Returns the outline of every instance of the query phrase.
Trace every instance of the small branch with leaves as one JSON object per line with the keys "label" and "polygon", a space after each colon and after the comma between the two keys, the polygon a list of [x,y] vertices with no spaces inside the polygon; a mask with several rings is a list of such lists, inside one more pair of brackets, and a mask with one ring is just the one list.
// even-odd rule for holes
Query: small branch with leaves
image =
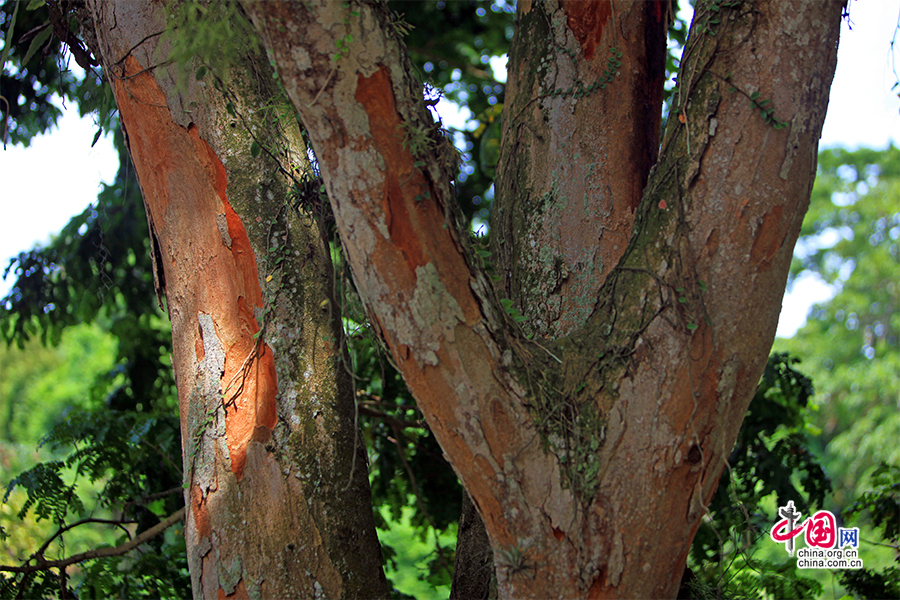
{"label": "small branch with leaves", "polygon": [[[88,551],[63,559],[48,561],[43,559],[42,553],[47,543],[21,566],[0,565],[0,572],[25,573],[55,569],[64,569],[69,566],[92,559],[123,555],[162,533],[171,526],[184,519],[185,508],[181,508],[164,520],[128,541],[115,547],[104,547]],[[64,531],[85,523],[98,522],[120,525],[131,521],[120,521],[116,522],[98,519],[86,519],[60,529],[56,536]],[[27,564],[33,560],[35,564]]]}

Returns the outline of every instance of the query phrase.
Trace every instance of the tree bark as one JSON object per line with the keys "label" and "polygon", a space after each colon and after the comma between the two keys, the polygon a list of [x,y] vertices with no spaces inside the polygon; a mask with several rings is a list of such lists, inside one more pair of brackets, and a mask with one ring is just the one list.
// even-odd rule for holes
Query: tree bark
{"label": "tree bark", "polygon": [[666,39],[670,10],[668,1],[567,0],[557,3],[519,3],[516,32],[511,44],[504,111],[501,159],[498,164],[491,241],[495,265],[502,279],[503,292],[526,318],[525,332],[554,340],[584,326],[603,283],[622,255],[632,234],[634,217],[650,171],[657,159],[665,71]]}
{"label": "tree bark", "polygon": [[[564,102],[541,101],[548,88],[533,64],[512,68],[531,72],[513,93],[531,94],[531,104],[512,99],[511,105],[523,106],[523,126],[510,114],[504,151],[501,164],[518,183],[497,188],[525,191],[526,204],[551,192],[550,215],[562,220],[592,219],[591,205],[608,208],[610,223],[598,220],[597,264],[578,273],[588,284],[607,277],[594,298],[560,329],[533,322],[532,330],[563,339],[538,343],[527,340],[506,318],[485,278],[467,257],[466,234],[457,229],[440,145],[387,13],[379,6],[322,2],[246,3],[316,151],[357,287],[436,436],[483,517],[492,545],[501,597],[666,597],[676,593],[691,539],[716,484],[764,364],[773,336],[791,253],[808,200],[835,57],[841,1],[699,3],[685,57],[671,127],[636,210],[632,233],[627,223],[643,173],[652,162],[651,119],[631,119],[642,126],[616,132],[600,118],[597,145],[564,145],[562,127],[577,126],[607,100],[593,100],[592,93],[624,94],[632,112],[656,102],[655,93],[628,95],[635,85],[610,86]],[[630,18],[640,7],[618,2],[603,7],[523,1],[518,13],[538,49],[557,44],[548,67],[557,74],[552,82],[588,80],[608,61],[611,30],[626,40],[655,40],[659,18]],[[532,173],[531,139],[550,144],[551,160],[561,163],[584,151],[574,166],[583,179],[555,192],[551,175]],[[582,260],[553,247],[557,255],[536,274],[549,293],[567,283],[564,260]],[[526,221],[499,224],[498,230],[522,238],[544,216],[526,207],[513,211]],[[619,66],[650,74],[652,58],[623,43]],[[529,278],[510,278],[512,294],[529,294]],[[617,182],[621,164],[625,181],[617,188],[591,190],[595,182]],[[565,48],[580,62],[566,72],[561,63]],[[524,133],[542,109],[547,125]],[[616,136],[645,139],[618,144]],[[517,58],[535,64],[542,54]],[[614,269],[616,250],[628,244]],[[550,25],[539,23],[538,14],[550,16]]]}
{"label": "tree bark", "polygon": [[143,194],[155,250],[159,284],[165,293],[173,331],[175,371],[181,414],[187,513],[186,542],[195,598],[384,597],[389,593],[374,527],[363,442],[355,428],[353,388],[340,352],[340,316],[332,296],[332,273],[328,245],[308,204],[291,205],[289,171],[308,162],[298,130],[284,127],[271,114],[280,96],[266,57],[242,51],[225,73],[214,72],[201,81],[197,64],[179,65],[168,62],[169,44],[163,33],[173,3],[91,2],[97,50],[111,82]]}

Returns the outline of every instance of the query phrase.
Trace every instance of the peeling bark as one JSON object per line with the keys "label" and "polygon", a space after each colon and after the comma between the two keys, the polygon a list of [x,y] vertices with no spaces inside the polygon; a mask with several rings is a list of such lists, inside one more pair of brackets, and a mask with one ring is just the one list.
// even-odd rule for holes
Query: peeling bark
{"label": "peeling bark", "polygon": [[169,50],[160,38],[169,6],[123,1],[91,5],[103,69],[111,81],[153,231],[173,332],[173,361],[178,387],[184,449],[187,548],[194,594],[196,598],[353,597],[384,597],[388,592],[375,533],[362,443],[354,427],[352,385],[342,363],[339,347],[339,314],[321,310],[322,298],[331,298],[331,271],[327,245],[311,215],[298,213],[288,203],[289,182],[269,155],[253,156],[251,143],[276,144],[299,157],[306,155],[297,133],[283,131],[265,117],[264,106],[278,96],[265,57],[247,55],[226,74],[228,99],[211,84],[180,76],[178,66],[165,62]]}
{"label": "peeling bark", "polygon": [[[698,3],[667,134],[656,162],[663,2],[522,2],[507,101],[495,231],[506,293],[522,307],[539,342],[531,341],[509,321],[485,275],[475,266],[455,214],[443,141],[427,110],[385,6],[327,1],[244,2],[313,144],[358,291],[441,445],[481,516],[491,544],[500,597],[667,597],[677,591],[687,552],[738,431],[771,344],[794,242],[807,205],[836,53],[841,0],[762,1],[712,10],[710,1]],[[105,69],[111,76],[158,245],[172,323],[189,484],[187,531],[196,596],[349,596],[386,594],[362,470],[344,495],[354,451],[363,456],[351,424],[348,381],[335,350],[320,334],[340,335],[334,321],[315,311],[329,292],[326,252],[301,218],[282,213],[283,183],[228,132],[222,99],[194,82],[182,93],[155,52],[153,6],[125,2],[93,6]],[[295,251],[277,270],[265,258],[273,234]],[[265,99],[264,90],[241,89],[238,111],[247,115]],[[757,98],[774,101],[776,121],[760,117]]]}
{"label": "peeling bark", "polygon": [[[559,341],[532,344],[507,323],[483,275],[466,259],[465,235],[455,231],[447,182],[436,151],[417,152],[402,143],[404,130],[429,131],[421,96],[382,8],[352,5],[357,16],[333,2],[246,3],[314,144],[359,290],[435,434],[482,515],[492,546],[501,597],[666,597],[677,591],[689,544],[720,475],[771,344],[791,252],[808,199],[835,54],[841,2],[810,1],[787,4],[763,1],[729,10],[714,24],[707,4],[700,4],[685,57],[677,105],[685,124],[674,123],[653,173],[659,103],[660,46],[666,19],[657,2],[525,2],[520,5],[519,43],[514,53],[508,107],[501,172],[498,251],[512,267],[520,255],[537,255],[537,280],[522,274],[507,277],[507,290],[531,318],[530,329]],[[756,91],[773,100],[789,130],[775,129],[747,100]],[[527,303],[534,292],[560,299],[548,322],[538,320],[547,307]],[[588,92],[607,63],[623,73]],[[354,38],[347,54],[333,60],[336,39]],[[562,231],[576,240],[569,245],[553,238]],[[527,212],[546,196],[547,210]]]}

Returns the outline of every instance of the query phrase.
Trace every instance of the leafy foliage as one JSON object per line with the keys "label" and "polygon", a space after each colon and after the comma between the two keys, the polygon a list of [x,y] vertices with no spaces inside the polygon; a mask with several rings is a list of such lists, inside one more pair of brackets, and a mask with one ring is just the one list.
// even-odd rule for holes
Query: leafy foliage
{"label": "leafy foliage", "polygon": [[[872,489],[862,493],[857,499],[841,516],[852,522],[866,522],[861,518],[867,514],[871,524],[882,531],[882,537],[894,550],[894,562],[900,563],[900,466],[882,463],[873,471],[871,479]],[[859,598],[893,598],[900,597],[900,564],[878,571],[870,568],[855,570],[848,570],[841,573],[840,582]]]}
{"label": "leafy foliage", "polygon": [[[125,537],[141,533],[181,507],[180,428],[177,416],[167,413],[118,412],[103,408],[88,412],[75,412],[53,429],[43,442],[52,450],[72,449],[64,460],[51,460],[40,463],[13,479],[7,487],[4,503],[15,488],[25,489],[27,497],[17,516],[22,520],[30,510],[40,519],[50,519],[59,527],[57,544],[78,524],[72,521],[88,518],[98,511],[117,515],[108,520],[113,523],[134,525]],[[114,559],[113,564],[91,567],[82,572],[79,585],[95,591],[106,590],[102,595],[112,594],[118,589],[159,589],[160,582],[169,582],[175,597],[189,590],[183,537],[153,538],[149,543],[153,550],[147,557],[140,550]],[[88,502],[76,492],[82,478],[103,484],[95,498]],[[35,593],[29,586],[30,576],[20,575],[6,581],[4,585],[20,594]],[[119,563],[132,565],[128,571],[120,571],[114,567]],[[46,544],[30,560],[42,559]],[[0,536],[5,538],[16,533],[1,531]],[[143,593],[126,597],[155,597]]]}
{"label": "leafy foliage", "polygon": [[729,460],[729,465],[708,508],[710,519],[700,527],[691,548],[693,598],[715,597],[723,593],[731,597],[756,597],[762,591],[775,597],[813,597],[821,591],[818,583],[800,575],[792,562],[775,563],[755,556],[758,541],[767,539],[772,522],[772,512],[766,508],[773,494],[779,506],[793,499],[800,510],[809,513],[815,507],[822,507],[831,485],[820,463],[808,449],[809,440],[805,430],[809,400],[813,394],[812,381],[793,367],[799,360],[776,352],[770,358]]}
{"label": "leafy foliage", "polygon": [[0,362],[3,372],[0,382],[0,439],[32,445],[40,439],[70,410],[89,408],[87,391],[92,389],[99,375],[108,373],[113,367],[117,350],[115,339],[95,326],[82,325],[69,328],[63,335],[58,347],[45,347],[36,339],[26,342],[24,350],[0,344]]}
{"label": "leafy foliage", "polygon": [[813,273],[837,287],[833,299],[813,307],[807,323],[791,340],[777,340],[776,347],[804,357],[808,372],[819,385],[818,410],[811,422],[823,432],[815,441],[833,479],[843,482],[834,492],[838,507],[846,507],[861,491],[858,486],[880,461],[895,466],[900,465],[900,449],[894,440],[900,438],[900,414],[897,410],[897,399],[900,395],[900,282],[897,275],[900,253],[900,150],[891,146],[884,151],[835,149],[821,152],[818,176],[795,256],[793,273]]}
{"label": "leafy foliage", "polygon": [[[203,2],[192,0],[178,4],[172,12],[163,37],[171,45],[168,59],[184,66],[195,59],[201,66],[193,73],[196,79],[201,80],[209,70],[218,76],[229,71],[229,65],[241,62],[241,57],[248,52],[254,53],[260,50],[258,35],[238,2]],[[182,75],[187,76],[189,71],[183,70]]]}
{"label": "leafy foliage", "polygon": [[900,537],[900,466],[893,466],[883,463],[875,469],[872,475],[873,490],[866,491],[843,513],[843,517],[849,518],[858,516],[865,512],[869,513],[873,525],[883,529],[883,537],[896,545]]}
{"label": "leafy foliage", "polygon": [[[66,69],[60,49],[61,44],[56,38],[50,37],[40,51],[29,55],[28,35],[49,21],[48,9],[26,10],[23,2],[7,1],[0,8],[0,28],[4,41],[4,55],[8,58],[0,68],[0,87],[5,102],[0,101],[0,108],[6,118],[4,130],[0,135],[5,142],[27,145],[33,136],[48,130],[62,114],[60,109],[53,101],[54,96],[73,99],[76,80],[73,74]],[[13,24],[13,13],[16,17]]]}
{"label": "leafy foliage", "polygon": [[[113,335],[116,342],[106,350],[105,366],[91,361],[95,348],[82,335],[82,352],[70,360],[82,376],[79,391],[59,398],[55,388],[37,412],[50,426],[60,418],[60,411],[75,409],[43,441],[53,457],[26,470],[10,482],[5,497],[23,498],[18,517],[52,521],[57,529],[25,564],[44,559],[48,551],[63,557],[84,540],[92,539],[92,545],[117,543],[151,526],[183,505],[180,483],[180,429],[176,415],[175,388],[170,366],[171,338],[168,323],[155,302],[147,225],[140,193],[120,131],[114,137],[122,163],[115,181],[101,190],[96,204],[73,218],[49,245],[18,254],[5,269],[17,277],[10,294],[0,301],[0,332],[6,342],[30,349],[35,337],[45,344],[60,345],[64,332],[91,322]],[[82,585],[91,590],[88,596],[183,597],[189,594],[183,539],[170,533],[154,542],[162,557],[135,550],[128,555],[89,564],[71,582],[48,570],[3,577],[0,597],[71,595]],[[13,47],[3,72],[3,95],[15,100],[9,93],[27,87],[16,102],[29,110],[10,114],[11,142],[27,144],[31,136],[50,127],[59,111],[50,103],[54,91],[77,103],[82,114],[93,112],[99,125],[98,133],[115,128],[113,95],[93,70],[79,78],[63,69],[59,43],[49,39],[47,47],[53,54],[28,57],[20,46]],[[43,3],[20,3],[15,32],[48,26],[49,17]],[[27,389],[2,389],[4,413],[11,417],[29,398]],[[96,514],[129,525],[115,534],[96,522]],[[22,443],[34,434],[17,427],[5,426],[4,438],[15,431]],[[4,536],[31,536],[30,528],[16,527],[2,532]],[[7,2],[1,7],[6,34],[14,2]],[[22,547],[11,538],[12,547]]]}
{"label": "leafy foliage", "polygon": [[[110,132],[116,105],[111,90],[103,82],[97,69],[90,69],[86,74],[78,75],[83,70],[77,65],[71,65],[71,49],[50,32],[55,31],[46,2],[23,2],[9,0],[0,5],[0,31],[4,37],[3,63],[0,67],[0,110],[4,118],[0,138],[6,143],[28,145],[33,136],[48,132],[62,113],[58,102],[75,101],[81,115],[93,114],[99,127],[97,137],[105,130]],[[60,19],[73,35],[77,34],[81,19],[77,12],[83,8],[83,3],[68,3],[65,8],[71,13],[63,14]],[[84,64],[86,51],[79,43],[75,50]]]}

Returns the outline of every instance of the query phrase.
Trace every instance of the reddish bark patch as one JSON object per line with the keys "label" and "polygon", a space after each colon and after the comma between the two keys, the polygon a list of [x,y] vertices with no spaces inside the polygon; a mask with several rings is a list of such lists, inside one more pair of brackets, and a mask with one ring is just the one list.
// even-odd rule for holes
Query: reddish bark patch
{"label": "reddish bark patch", "polygon": [[400,251],[407,266],[401,274],[386,245],[378,249],[373,257],[376,262],[385,261],[379,268],[392,275],[391,279],[401,285],[414,285],[415,278],[410,275],[418,267],[433,263],[447,289],[460,305],[467,323],[471,325],[482,317],[468,286],[470,274],[464,259],[451,237],[444,212],[436,199],[440,191],[415,164],[415,159],[408,146],[406,125],[398,111],[388,69],[382,66],[369,77],[359,75],[355,97],[368,115],[372,140],[365,142],[372,144],[382,157],[385,165],[382,203],[391,240],[390,246]]}
{"label": "reddish bark patch", "polygon": [[783,235],[780,230],[781,221],[784,210],[783,205],[775,205],[770,212],[765,215],[758,227],[751,251],[751,260],[752,264],[769,263],[781,247],[783,242]]}
{"label": "reddish bark patch", "polygon": [[611,0],[563,0],[562,7],[567,16],[567,24],[580,43],[585,59],[590,60],[594,57],[596,49],[602,39],[603,30],[612,14],[612,5]]}
{"label": "reddish bark patch", "polygon": [[223,382],[226,405],[226,434],[233,471],[240,481],[246,462],[247,443],[261,434],[255,433],[259,427],[272,429],[276,422],[276,405],[277,381],[273,356],[266,345],[256,339],[260,326],[254,314],[254,306],[263,307],[263,300],[255,258],[246,229],[227,199],[227,177],[224,165],[206,141],[201,138],[196,127],[190,125],[188,129],[199,155],[205,154],[206,172],[225,215],[231,244],[231,263],[222,275],[230,279],[231,297],[221,298],[228,306],[213,313],[220,328],[222,318],[234,318],[231,340],[226,341]]}
{"label": "reddish bark patch", "polygon": [[208,513],[202,491],[199,486],[192,486],[190,490],[190,495],[192,506],[191,511],[198,534],[199,539],[211,536],[212,531]]}
{"label": "reddish bark patch", "polygon": [[[145,71],[132,54],[127,57],[122,76],[113,78],[117,102],[129,136],[130,152],[136,167],[146,205],[156,227],[171,310],[181,317],[173,319],[174,356],[182,415],[192,414],[187,404],[193,396],[189,382],[194,381],[197,362],[205,356],[197,317],[201,313],[212,316],[217,336],[225,352],[225,370],[221,384],[231,402],[226,409],[226,434],[234,472],[240,480],[246,460],[246,447],[251,439],[265,439],[268,435],[257,430],[275,427],[277,383],[273,357],[267,346],[253,338],[260,328],[253,311],[264,304],[254,254],[245,227],[227,199],[227,175],[224,165],[193,124],[185,128],[172,120],[164,94],[149,71]],[[230,247],[224,241],[217,222],[223,213],[226,217]],[[183,435],[190,437],[196,424],[183,424]]]}
{"label": "reddish bark patch", "polygon": [[227,594],[224,589],[218,587],[217,594],[217,600],[242,600],[249,599],[249,593],[242,579],[240,579],[236,585],[234,590],[231,594]]}
{"label": "reddish bark patch", "polygon": [[602,572],[600,576],[595,579],[588,590],[587,597],[590,600],[597,600],[605,597],[609,597],[610,588],[605,585],[605,578]]}
{"label": "reddish bark patch", "polygon": [[221,587],[216,592],[216,597],[219,600],[245,600],[250,598],[250,592],[248,591],[243,578],[241,578],[234,587],[234,591],[228,595]]}
{"label": "reddish bark patch", "polygon": [[388,227],[392,238],[404,254],[408,265],[412,268],[425,265],[427,261],[416,235],[417,215],[411,213],[404,201],[404,193],[422,197],[430,192],[421,171],[413,166],[413,158],[404,142],[407,135],[404,129],[403,122],[397,110],[389,73],[383,66],[370,77],[359,76],[355,99],[362,105],[369,117],[370,130],[376,147],[384,160],[386,178],[382,202],[388,222]]}

